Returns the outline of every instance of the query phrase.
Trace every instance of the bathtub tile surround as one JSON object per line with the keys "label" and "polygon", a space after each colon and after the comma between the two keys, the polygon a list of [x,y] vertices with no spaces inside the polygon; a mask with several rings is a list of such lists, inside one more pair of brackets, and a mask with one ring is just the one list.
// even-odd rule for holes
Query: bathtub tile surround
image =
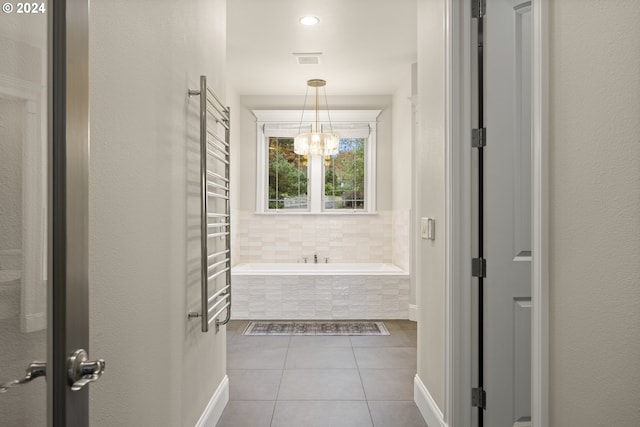
{"label": "bathtub tile surround", "polygon": [[257,263],[236,265],[232,270],[232,277],[234,289],[234,308],[232,312],[232,319],[286,320],[291,319],[354,319],[407,319],[410,293],[409,274],[390,264],[275,264]]}
{"label": "bathtub tile surround", "polygon": [[[376,262],[389,263],[393,262],[393,224],[394,218],[391,211],[384,211],[369,215],[301,215],[279,214],[257,214],[247,211],[239,211],[238,218],[237,238],[234,244],[237,263],[263,263],[302,262],[302,257],[307,257],[309,262],[313,262],[314,253],[318,255],[318,262],[324,262],[326,257],[330,262],[348,263],[367,262]],[[401,229],[398,218],[396,228]],[[408,214],[406,220],[408,226]]]}
{"label": "bathtub tile surround", "polygon": [[[257,214],[251,211],[238,211],[236,234],[232,248],[234,252],[233,285],[234,297],[232,319],[276,320],[282,319],[408,319],[411,294],[409,275],[409,211],[381,211],[375,214],[347,214],[331,215]],[[335,271],[320,270],[325,266]],[[250,270],[257,267],[260,272]]]}
{"label": "bathtub tile surround", "polygon": [[393,210],[392,215],[392,263],[406,271],[409,271],[410,247],[410,211],[406,210]]}

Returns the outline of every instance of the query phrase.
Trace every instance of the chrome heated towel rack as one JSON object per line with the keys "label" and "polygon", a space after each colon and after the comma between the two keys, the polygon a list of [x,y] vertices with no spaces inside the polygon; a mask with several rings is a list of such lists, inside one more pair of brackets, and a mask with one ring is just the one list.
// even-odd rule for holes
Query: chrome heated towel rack
{"label": "chrome heated towel rack", "polygon": [[[208,332],[211,325],[215,324],[216,331],[229,322],[231,313],[231,252],[230,181],[230,109],[224,105],[213,91],[207,87],[207,76],[200,76],[200,89],[189,89],[189,96],[199,96],[200,104],[200,165],[201,267],[201,312],[189,312],[189,318],[202,318],[202,332]],[[224,319],[219,318],[224,313]]]}

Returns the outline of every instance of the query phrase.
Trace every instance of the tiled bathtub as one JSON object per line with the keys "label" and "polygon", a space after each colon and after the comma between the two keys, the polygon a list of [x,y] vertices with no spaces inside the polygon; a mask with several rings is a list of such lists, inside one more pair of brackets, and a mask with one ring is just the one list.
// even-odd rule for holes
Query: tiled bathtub
{"label": "tiled bathtub", "polygon": [[408,319],[408,311],[410,291],[409,274],[392,264],[374,263],[317,263],[300,264],[272,263],[239,264],[232,268],[232,319]]}

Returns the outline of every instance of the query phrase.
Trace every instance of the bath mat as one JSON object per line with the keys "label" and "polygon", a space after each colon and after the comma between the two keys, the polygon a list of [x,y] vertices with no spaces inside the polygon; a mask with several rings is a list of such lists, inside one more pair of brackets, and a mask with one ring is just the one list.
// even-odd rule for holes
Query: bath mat
{"label": "bath mat", "polygon": [[269,335],[324,336],[366,336],[389,335],[389,331],[382,321],[251,321],[241,335]]}

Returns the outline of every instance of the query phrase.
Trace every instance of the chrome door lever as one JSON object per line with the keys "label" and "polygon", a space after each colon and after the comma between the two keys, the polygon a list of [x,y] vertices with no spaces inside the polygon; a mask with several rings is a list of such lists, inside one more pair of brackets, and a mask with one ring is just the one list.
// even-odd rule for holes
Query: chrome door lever
{"label": "chrome door lever", "polygon": [[106,363],[104,359],[100,359],[93,361],[89,361],[87,353],[84,349],[78,349],[69,358],[67,362],[68,379],[71,386],[71,390],[77,391],[86,385],[99,379],[104,372]]}
{"label": "chrome door lever", "polygon": [[36,362],[31,363],[26,370],[25,376],[21,379],[8,382],[0,385],[0,393],[6,392],[10,387],[21,384],[24,384],[34,379],[39,377],[46,376],[46,362]]}

